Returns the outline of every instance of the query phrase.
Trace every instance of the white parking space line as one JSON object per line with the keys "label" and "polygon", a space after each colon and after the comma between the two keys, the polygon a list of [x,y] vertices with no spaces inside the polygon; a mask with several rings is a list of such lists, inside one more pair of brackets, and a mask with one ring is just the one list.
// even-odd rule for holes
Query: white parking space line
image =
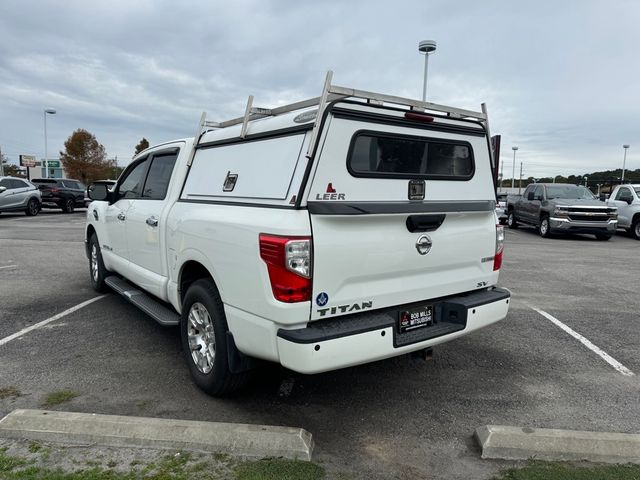
{"label": "white parking space line", "polygon": [[628,376],[634,376],[633,372],[619,362],[586,338],[575,331],[548,313],[536,307],[529,305],[533,310],[546,318],[561,329],[579,341],[589,349],[595,353],[612,366],[616,370],[623,375]]}
{"label": "white parking space line", "polygon": [[18,266],[16,265],[8,265],[6,266],[0,266],[0,270],[2,269],[15,268]]}
{"label": "white parking space line", "polygon": [[103,298],[108,295],[102,295],[90,299],[66,310],[58,314],[40,322],[23,329],[7,337],[0,339],[0,346],[4,345],[11,341],[20,337],[34,330],[44,326],[59,319]]}

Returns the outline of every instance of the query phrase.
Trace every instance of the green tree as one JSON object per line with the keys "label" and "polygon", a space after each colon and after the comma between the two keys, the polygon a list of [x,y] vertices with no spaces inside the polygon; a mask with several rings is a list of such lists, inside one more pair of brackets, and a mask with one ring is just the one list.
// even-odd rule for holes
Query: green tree
{"label": "green tree", "polygon": [[18,177],[24,177],[23,173],[17,165],[11,164],[5,164],[3,169],[4,173],[5,176]]}
{"label": "green tree", "polygon": [[65,151],[60,153],[60,158],[68,177],[80,180],[87,185],[96,180],[105,179],[110,171],[113,161],[107,160],[104,146],[99,143],[94,135],[83,129],[78,129],[65,141]]}
{"label": "green tree", "polygon": [[143,137],[137,145],[136,144],[134,156],[146,149],[149,148],[149,143],[147,139]]}
{"label": "green tree", "polygon": [[115,180],[119,178],[120,174],[124,171],[124,167],[122,167],[118,166],[114,163],[112,167],[110,168],[108,176],[109,179],[113,179]]}

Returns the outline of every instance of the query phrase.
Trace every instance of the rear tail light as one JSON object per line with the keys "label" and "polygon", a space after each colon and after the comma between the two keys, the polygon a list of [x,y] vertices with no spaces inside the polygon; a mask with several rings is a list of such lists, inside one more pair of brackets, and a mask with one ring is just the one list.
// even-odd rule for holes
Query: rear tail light
{"label": "rear tail light", "polygon": [[504,249],[504,227],[501,225],[496,225],[496,247],[495,251],[493,267],[493,271],[496,271],[500,269],[502,264]]}
{"label": "rear tail light", "polygon": [[281,302],[292,303],[308,301],[311,299],[312,285],[312,242],[311,237],[289,237],[260,234],[259,239],[260,255],[267,265],[272,291],[275,298]]}

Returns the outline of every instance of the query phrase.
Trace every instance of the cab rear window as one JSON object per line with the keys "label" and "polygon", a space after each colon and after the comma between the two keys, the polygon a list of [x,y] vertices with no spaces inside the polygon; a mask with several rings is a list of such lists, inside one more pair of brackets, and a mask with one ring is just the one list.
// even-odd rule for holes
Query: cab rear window
{"label": "cab rear window", "polygon": [[470,144],[466,142],[410,136],[396,135],[374,132],[358,132],[352,139],[348,155],[347,164],[349,172],[356,177],[422,178],[428,179],[459,180],[467,180],[473,177],[474,171],[473,151]]}

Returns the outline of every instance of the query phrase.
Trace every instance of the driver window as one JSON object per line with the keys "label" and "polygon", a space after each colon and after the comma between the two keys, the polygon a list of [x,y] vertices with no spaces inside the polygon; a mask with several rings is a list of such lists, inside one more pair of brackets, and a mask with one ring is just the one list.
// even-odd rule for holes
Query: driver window
{"label": "driver window", "polygon": [[541,201],[543,200],[543,187],[541,186],[537,186],[535,190],[534,196],[534,200],[538,200]]}
{"label": "driver window", "polygon": [[123,199],[121,198],[127,199],[140,198],[142,195],[142,189],[148,164],[148,159],[145,159],[134,167],[127,175],[120,184],[118,191],[119,193],[118,198]]}
{"label": "driver window", "polygon": [[632,198],[631,193],[627,188],[620,188],[616,196],[615,200],[624,201],[628,199]]}

